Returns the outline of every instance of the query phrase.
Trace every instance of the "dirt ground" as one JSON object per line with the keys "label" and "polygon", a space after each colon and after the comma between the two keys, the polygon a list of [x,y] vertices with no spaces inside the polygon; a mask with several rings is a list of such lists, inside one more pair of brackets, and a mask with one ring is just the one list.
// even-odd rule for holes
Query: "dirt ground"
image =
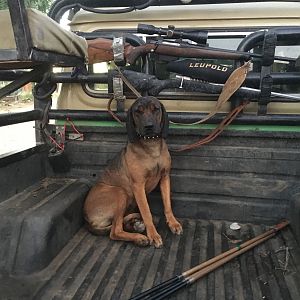
{"label": "dirt ground", "polygon": [[[0,156],[4,155],[4,156],[10,153],[24,149],[34,146],[36,142],[35,137],[34,122],[27,122],[18,124],[0,127]],[[33,108],[33,101],[29,99],[21,100],[17,101],[14,99],[0,99],[0,114],[2,114],[32,110]]]}
{"label": "dirt ground", "polygon": [[31,101],[29,102],[24,102],[6,103],[0,103],[0,114],[7,113],[22,111],[25,111],[33,109],[33,102]]}
{"label": "dirt ground", "polygon": [[5,99],[0,99],[0,114],[14,112],[20,111],[24,111],[28,110],[33,109],[33,101],[30,99],[16,100],[12,98],[3,98]]}

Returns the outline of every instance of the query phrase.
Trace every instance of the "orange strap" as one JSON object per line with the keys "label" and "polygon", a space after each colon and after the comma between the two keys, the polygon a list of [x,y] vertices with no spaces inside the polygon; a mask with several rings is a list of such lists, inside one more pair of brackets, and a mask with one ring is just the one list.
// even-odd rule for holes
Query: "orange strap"
{"label": "orange strap", "polygon": [[186,145],[181,147],[177,149],[170,149],[170,151],[175,152],[180,152],[188,150],[191,150],[199,147],[210,142],[220,135],[227,126],[231,124],[231,123],[235,118],[245,107],[249,102],[250,101],[246,101],[239,106],[237,107],[228,114],[226,118],[222,121],[218,127],[213,130],[211,134],[210,134],[206,137],[192,144]]}
{"label": "orange strap", "polygon": [[215,115],[221,108],[230,98],[241,86],[245,80],[250,67],[250,62],[246,62],[244,65],[234,70],[225,83],[219,96],[214,109],[207,116],[200,120],[192,123],[182,123],[170,122],[170,123],[178,125],[195,125],[200,124],[206,121]]}

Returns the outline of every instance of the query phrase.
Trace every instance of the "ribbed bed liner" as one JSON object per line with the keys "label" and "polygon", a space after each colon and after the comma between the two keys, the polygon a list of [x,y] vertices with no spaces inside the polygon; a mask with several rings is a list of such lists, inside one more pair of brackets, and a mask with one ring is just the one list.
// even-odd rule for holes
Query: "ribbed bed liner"
{"label": "ribbed bed liner", "polygon": [[[136,294],[176,275],[224,251],[233,246],[231,242],[233,238],[228,236],[229,222],[182,219],[184,234],[180,236],[172,235],[164,223],[164,219],[160,219],[157,225],[158,230],[163,237],[164,245],[160,250],[152,247],[140,248],[130,243],[110,241],[108,237],[100,237],[91,235],[83,227],[54,260],[44,273],[51,278],[44,277],[45,282],[36,294],[34,299],[72,299],[76,300],[97,299],[127,299]],[[237,258],[218,269],[189,287],[178,292],[168,299],[231,299],[246,300],[269,299],[300,300],[300,257],[299,248],[289,228],[286,228],[274,238]],[[243,240],[248,239],[265,231],[266,227],[256,225],[244,224],[241,231]],[[288,252],[288,261],[285,260]]]}

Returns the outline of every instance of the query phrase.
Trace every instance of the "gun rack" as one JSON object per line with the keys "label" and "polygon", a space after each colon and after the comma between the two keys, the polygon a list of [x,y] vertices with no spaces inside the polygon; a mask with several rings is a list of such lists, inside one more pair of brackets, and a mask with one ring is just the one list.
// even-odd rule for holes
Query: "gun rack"
{"label": "gun rack", "polygon": [[[70,11],[70,17],[81,8],[97,13],[103,13],[102,9],[96,9],[99,5],[99,1],[92,0],[86,1],[75,1],[63,0],[54,2],[49,13],[49,17],[41,14],[43,19],[47,21],[66,37],[75,42],[78,52],[74,53],[73,49],[67,49],[67,53],[73,53],[72,55],[56,51],[36,48],[29,17],[29,10],[25,8],[24,1],[18,0],[8,1],[9,11],[5,13],[10,16],[11,24],[15,45],[15,49],[0,49],[0,81],[13,81],[0,90],[0,98],[10,94],[29,82],[35,82],[36,86],[34,90],[35,104],[36,109],[30,112],[6,115],[0,115],[0,126],[29,121],[45,119],[45,110],[57,83],[81,83],[87,94],[93,97],[100,97],[84,87],[89,83],[107,83],[109,92],[113,92],[113,78],[119,74],[114,70],[98,75],[89,73],[86,67],[87,55],[86,40],[100,38],[113,39],[120,32],[98,30],[93,32],[66,32],[56,23],[66,11]],[[285,124],[294,125],[299,124],[300,114],[276,114],[268,115],[266,109],[269,102],[300,102],[300,98],[286,99],[282,97],[271,97],[272,88],[274,84],[294,85],[300,82],[299,58],[287,58],[287,65],[293,66],[293,71],[281,72],[272,72],[272,65],[277,58],[275,54],[276,47],[282,45],[300,45],[300,26],[296,27],[281,27],[255,31],[244,38],[235,51],[251,54],[255,48],[260,49],[260,53],[253,53],[261,57],[259,62],[254,64],[253,70],[249,73],[243,86],[259,89],[260,96],[249,100],[258,102],[258,110],[256,115],[242,114],[234,121],[238,124]],[[101,111],[55,110],[50,108],[48,104],[47,119],[63,119],[67,117],[80,120],[113,120],[107,112]],[[137,78],[144,78],[150,84],[157,85],[158,79],[152,73],[151,62],[147,55],[140,65],[134,67],[138,72]],[[202,118],[205,114],[181,112],[183,113],[170,113],[170,120],[185,123]],[[140,46],[145,44],[144,40],[134,32],[130,31],[121,33],[125,41],[133,46]],[[135,6],[134,9],[144,9],[152,5],[169,5],[175,2],[166,0],[157,1],[149,0]],[[119,1],[110,0],[101,2],[103,8],[112,7],[118,12],[127,12],[118,7]],[[158,40],[172,37],[167,30],[176,30],[170,27],[166,30],[158,30],[151,26],[151,30],[161,35]],[[52,73],[53,66],[74,67],[73,72],[66,72]],[[125,120],[124,106],[119,105],[117,113],[120,119]],[[209,122],[217,123],[223,118],[224,114],[218,114]],[[132,1],[125,1],[121,3],[130,10],[133,6]],[[152,94],[159,97],[159,93],[154,94],[151,89],[140,89],[144,93]],[[233,96],[232,107],[237,106],[241,100]],[[131,91],[124,85],[124,95],[132,97]],[[205,31],[201,36],[202,40],[207,40]],[[240,66],[243,62],[236,61],[234,67]],[[175,94],[171,98],[175,100],[181,98]],[[193,4],[202,4],[202,1],[193,1]],[[186,100],[194,99],[192,96],[187,95]],[[180,30],[176,34],[176,38],[180,37]],[[109,10],[105,13],[114,13]],[[139,88],[138,81],[135,87]],[[175,1],[179,6],[180,1]],[[109,97],[108,93],[104,98]]]}

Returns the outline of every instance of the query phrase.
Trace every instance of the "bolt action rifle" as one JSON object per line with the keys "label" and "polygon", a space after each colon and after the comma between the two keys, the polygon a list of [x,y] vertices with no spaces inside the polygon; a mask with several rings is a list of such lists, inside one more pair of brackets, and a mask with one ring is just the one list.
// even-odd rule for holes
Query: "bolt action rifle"
{"label": "bolt action rifle", "polygon": [[[154,53],[162,55],[175,57],[196,58],[226,59],[232,60],[249,61],[251,58],[251,53],[207,47],[193,45],[185,43],[181,44],[173,42],[159,41],[153,41],[143,45],[135,47],[127,43],[123,43],[123,54],[125,62],[131,65],[140,57],[142,57],[149,53]],[[113,41],[109,39],[101,38],[87,41],[88,45],[88,55],[90,64],[95,63],[112,61],[115,57],[113,47]]]}
{"label": "bolt action rifle", "polygon": [[[117,43],[109,39],[102,38],[98,38],[93,40],[87,40],[89,64],[101,62],[116,61],[118,60],[131,65],[134,64],[139,57],[143,57],[149,53],[155,53],[160,55],[172,57],[191,58],[225,59],[230,60],[234,60],[247,62],[253,58],[258,59],[262,59],[262,55],[260,54],[239,51],[216,48],[205,46],[198,46],[183,42],[179,43],[170,41],[158,40],[160,41],[151,41],[148,43],[135,47],[128,43],[124,43],[124,38],[115,38],[119,42]],[[275,59],[285,61],[295,61],[295,59],[287,57],[277,57],[276,55]],[[122,59],[118,58],[122,56]]]}

